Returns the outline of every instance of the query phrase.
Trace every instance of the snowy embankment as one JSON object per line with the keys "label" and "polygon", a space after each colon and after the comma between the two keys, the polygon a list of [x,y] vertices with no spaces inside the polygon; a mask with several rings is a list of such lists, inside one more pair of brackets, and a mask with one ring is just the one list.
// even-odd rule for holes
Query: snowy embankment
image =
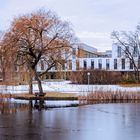
{"label": "snowy embankment", "polygon": [[[82,94],[87,94],[88,92],[97,91],[121,91],[136,92],[140,92],[140,87],[122,87],[118,85],[85,85],[71,84],[70,81],[65,81],[61,82],[43,82],[42,84],[44,92],[57,92],[74,93],[80,95],[80,94],[84,95]],[[27,93],[29,89],[28,85],[9,86],[4,85],[0,85],[0,93],[18,93],[16,94],[21,93]],[[34,92],[38,92],[38,85],[36,84],[33,85],[33,90]]]}

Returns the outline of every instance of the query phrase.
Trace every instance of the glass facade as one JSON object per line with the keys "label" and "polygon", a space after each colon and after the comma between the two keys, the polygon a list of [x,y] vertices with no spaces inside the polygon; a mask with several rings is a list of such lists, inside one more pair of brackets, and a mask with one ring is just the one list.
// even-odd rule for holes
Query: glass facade
{"label": "glass facade", "polygon": [[39,62],[41,63],[41,70],[44,70],[44,62],[43,61]]}
{"label": "glass facade", "polygon": [[137,57],[138,55],[138,48],[139,47],[135,46],[133,48],[133,57]]}
{"label": "glass facade", "polygon": [[130,60],[130,69],[133,69],[133,62],[134,61]]}
{"label": "glass facade", "polygon": [[118,50],[117,51],[118,57],[121,57],[122,53],[121,54],[122,51],[120,46],[118,46]]}
{"label": "glass facade", "polygon": [[102,59],[99,59],[98,62],[98,68],[101,69],[102,69]]}
{"label": "glass facade", "polygon": [[140,57],[138,60],[138,69],[140,69]]}
{"label": "glass facade", "polygon": [[117,59],[114,59],[114,69],[117,69]]}
{"label": "glass facade", "polygon": [[91,69],[94,69],[94,60],[91,60]]}
{"label": "glass facade", "polygon": [[106,59],[106,68],[107,70],[110,69],[110,60],[108,59]]}
{"label": "glass facade", "polygon": [[84,65],[84,69],[87,69],[87,64],[86,60],[84,60],[83,65]]}
{"label": "glass facade", "polygon": [[122,61],[122,69],[125,69],[125,59],[120,60]]}

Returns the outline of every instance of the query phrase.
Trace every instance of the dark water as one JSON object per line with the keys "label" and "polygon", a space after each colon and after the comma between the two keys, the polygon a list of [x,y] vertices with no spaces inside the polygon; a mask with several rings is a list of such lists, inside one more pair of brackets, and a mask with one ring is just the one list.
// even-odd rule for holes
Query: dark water
{"label": "dark water", "polygon": [[140,103],[114,104],[100,104],[90,105],[75,107],[62,108],[46,109],[40,111],[36,109],[31,107],[28,103],[24,104],[25,103],[18,103],[4,102],[0,101],[0,140],[140,140]]}

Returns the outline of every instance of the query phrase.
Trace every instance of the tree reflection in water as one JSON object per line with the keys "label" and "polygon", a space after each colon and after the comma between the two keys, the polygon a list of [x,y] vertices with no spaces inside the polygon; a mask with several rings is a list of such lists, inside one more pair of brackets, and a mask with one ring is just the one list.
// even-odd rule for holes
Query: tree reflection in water
{"label": "tree reflection in water", "polygon": [[40,111],[45,108],[45,103],[43,99],[41,100],[35,100],[34,108],[39,110]]}
{"label": "tree reflection in water", "polygon": [[32,110],[39,110],[37,111],[46,110],[52,108],[70,107],[75,107],[79,106],[79,101],[46,101],[42,99],[43,100],[20,100],[4,99],[0,99],[0,114],[13,114],[19,111],[28,111],[32,112]]}
{"label": "tree reflection in water", "polygon": [[15,113],[19,111],[29,110],[31,108],[30,104],[26,103],[21,103],[11,102],[11,100],[9,99],[0,99],[0,114],[11,114]]}
{"label": "tree reflection in water", "polygon": [[24,103],[23,100],[20,104],[20,102],[16,102],[15,100],[15,102],[11,102],[11,100],[9,99],[0,99],[0,114],[11,114],[15,113],[19,111],[23,111],[28,110],[32,112],[32,109],[36,109],[40,111],[45,108],[45,104],[44,100],[36,100],[35,102],[31,100],[27,102]]}

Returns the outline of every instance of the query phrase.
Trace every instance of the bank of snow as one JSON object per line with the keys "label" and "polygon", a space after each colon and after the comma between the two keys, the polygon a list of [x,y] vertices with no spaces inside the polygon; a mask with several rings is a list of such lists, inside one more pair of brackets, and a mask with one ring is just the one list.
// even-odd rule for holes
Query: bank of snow
{"label": "bank of snow", "polygon": [[[122,87],[118,85],[83,85],[75,84],[71,84],[70,81],[63,81],[61,82],[43,82],[42,84],[44,92],[57,92],[74,93],[79,95],[81,94],[85,94],[92,91],[100,91],[98,90],[107,91],[123,91],[136,92],[140,92],[140,87]],[[0,93],[18,93],[16,94],[21,93],[27,93],[29,89],[28,85],[9,86],[4,85],[0,85]],[[36,84],[33,85],[33,90],[34,92],[38,92],[38,85]]]}

